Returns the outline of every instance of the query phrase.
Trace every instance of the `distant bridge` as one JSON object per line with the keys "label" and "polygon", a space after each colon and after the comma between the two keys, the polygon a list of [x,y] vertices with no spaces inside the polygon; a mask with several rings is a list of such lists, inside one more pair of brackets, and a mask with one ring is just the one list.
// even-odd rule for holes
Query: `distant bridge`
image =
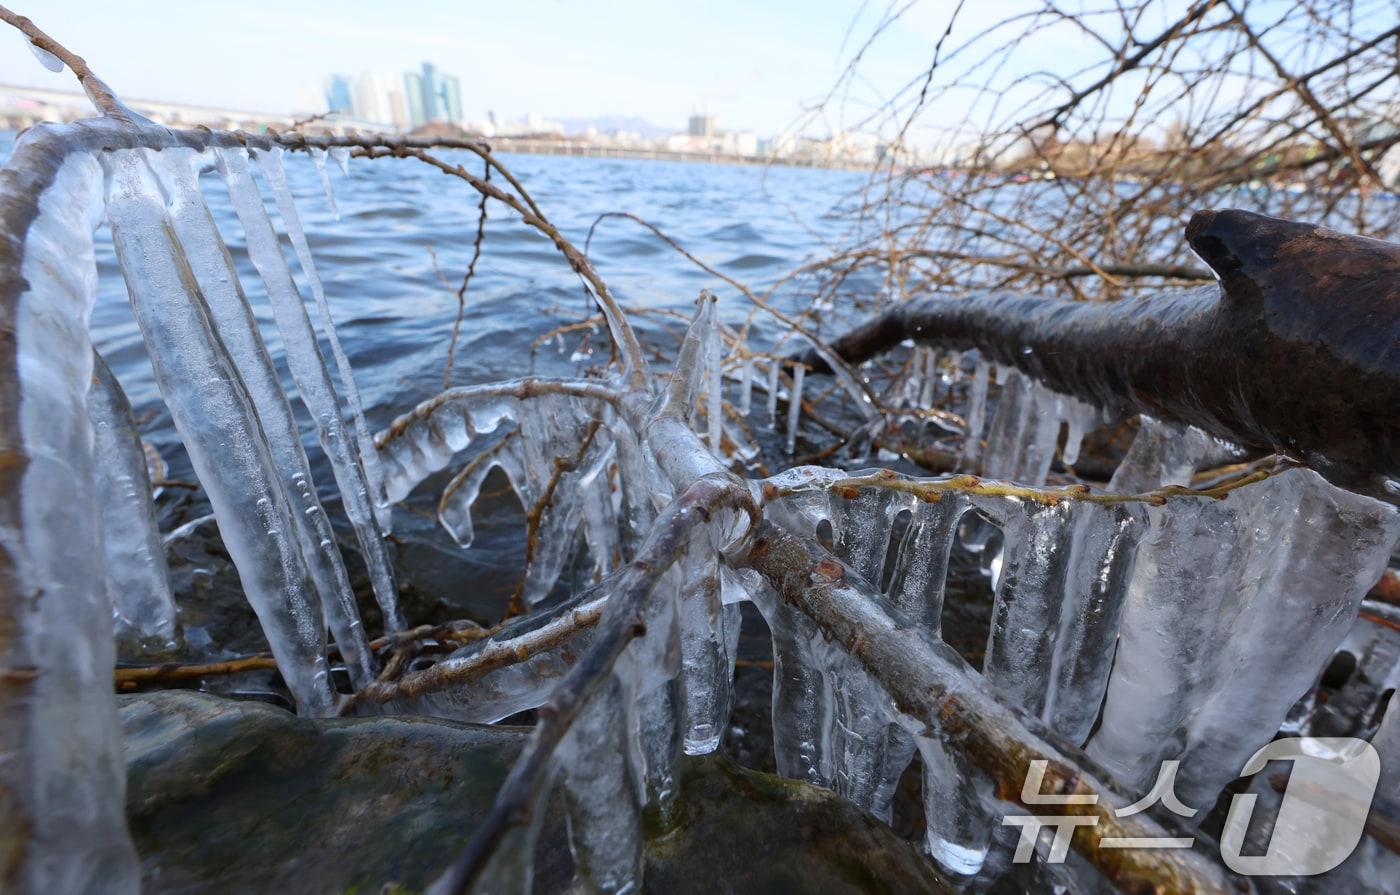
{"label": "distant bridge", "polygon": [[495,137],[487,139],[494,151],[530,154],[600,158],[755,165],[775,164],[787,166],[855,170],[868,170],[873,166],[868,163],[816,158],[753,156],[704,151],[676,151],[659,148],[613,146],[561,139]]}
{"label": "distant bridge", "polygon": [[[204,125],[216,129],[257,131],[270,127],[287,129],[295,120],[292,116],[244,110],[152,100],[122,98],[126,105],[134,111],[158,123],[169,126],[187,126]],[[44,121],[70,121],[95,115],[93,107],[82,92],[15,85],[0,84],[0,125],[17,130]],[[395,131],[389,124],[337,117],[316,122],[316,130],[343,133],[358,131],[379,133]]]}
{"label": "distant bridge", "polygon": [[[661,148],[612,146],[575,140],[510,137],[486,138],[496,151],[544,155],[750,165],[778,164],[787,166],[863,170],[872,167],[867,163],[817,157],[790,157],[752,156],[709,151],[680,151]],[[203,125],[213,129],[259,131],[269,127],[285,130],[296,121],[292,116],[244,110],[152,100],[123,98],[127,107],[161,125],[185,127]],[[0,128],[21,129],[43,121],[65,122],[93,116],[93,108],[83,92],[0,84]],[[317,120],[308,130],[341,134],[362,133],[392,133],[398,130],[389,124],[336,116]]]}

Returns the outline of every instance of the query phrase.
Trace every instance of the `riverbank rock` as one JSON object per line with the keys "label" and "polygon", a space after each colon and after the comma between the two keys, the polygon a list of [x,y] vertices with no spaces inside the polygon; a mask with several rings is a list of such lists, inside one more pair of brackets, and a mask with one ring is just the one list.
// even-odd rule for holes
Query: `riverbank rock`
{"label": "riverbank rock", "polygon": [[[144,892],[195,895],[238,892],[379,893],[385,881],[395,881],[401,892],[419,891],[477,826],[529,733],[525,728],[487,727],[401,717],[309,721],[267,704],[223,699],[190,691],[166,691],[119,697],[128,766],[128,818],[143,862]],[[726,758],[686,758],[682,764],[678,827],[649,838],[646,892],[947,892],[916,848],[825,790],[740,768]],[[552,810],[542,833],[537,892],[564,891],[572,875],[560,812]]]}

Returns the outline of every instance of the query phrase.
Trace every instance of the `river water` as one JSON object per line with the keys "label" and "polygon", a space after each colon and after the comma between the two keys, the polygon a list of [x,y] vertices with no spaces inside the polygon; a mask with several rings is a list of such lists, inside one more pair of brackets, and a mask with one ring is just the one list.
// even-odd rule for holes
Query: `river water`
{"label": "river water", "polygon": [[[348,179],[330,164],[339,219],[335,219],[310,159],[298,153],[286,156],[289,179],[372,425],[375,429],[440,388],[457,305],[454,292],[471,257],[477,225],[477,196],[466,184],[410,159],[351,160]],[[824,254],[841,241],[847,225],[840,208],[866,175],[840,171],[533,156],[502,157],[565,236],[582,248],[595,217],[606,211],[630,211],[658,225],[708,264],[757,288],[765,286],[805,259]],[[534,373],[569,374],[602,358],[578,358],[582,333],[535,349],[531,342],[557,326],[589,314],[580,282],[546,238],[517,221],[513,211],[492,202],[480,261],[469,288],[452,383],[470,384]],[[689,313],[700,288],[716,290],[724,318],[741,323],[752,308],[740,293],[702,271],[632,221],[611,218],[599,224],[588,254],[623,305]],[[99,297],[92,321],[93,341],[121,380],[138,412],[152,414],[144,429],[162,449],[177,444],[152,378],[105,229],[98,234]],[[207,174],[201,183],[276,357],[282,351],[259,282],[243,250],[242,235],[217,176]],[[634,322],[664,350],[671,342],[659,328],[679,331],[680,321],[645,313]],[[590,341],[606,351],[606,334],[602,330]],[[480,164],[462,153],[461,161],[477,170]]]}
{"label": "river water", "polygon": [[[479,197],[467,184],[411,159],[351,160],[348,177],[329,164],[339,216],[334,214],[312,160],[300,153],[287,153],[286,170],[373,431],[440,390],[457,306],[455,291],[473,253]],[[502,157],[554,224],[581,249],[599,213],[629,211],[658,225],[706,263],[760,290],[800,263],[833,250],[849,236],[851,197],[868,175],[846,171],[509,155]],[[558,326],[591,315],[579,280],[549,242],[502,205],[491,203],[481,257],[470,285],[451,380],[457,386],[532,374],[571,375],[607,359],[607,330],[577,332],[540,346],[535,341]],[[513,590],[523,564],[523,517],[501,479],[478,504],[477,541],[468,552],[457,547],[429,518],[450,469],[424,484],[395,518],[400,576],[405,586],[427,600],[414,623],[468,613],[488,620]],[[669,356],[702,287],[716,291],[724,319],[742,324],[753,308],[739,292],[699,269],[634,222],[613,218],[600,223],[588,254],[623,306],[648,310],[633,317],[645,341]],[[105,226],[98,233],[99,298],[91,322],[92,340],[128,392],[145,438],[159,451],[173,480],[192,480],[193,473],[156,387]],[[291,396],[296,396],[281,357],[281,343],[221,180],[207,173],[201,183]],[[171,487],[160,498],[162,528],[168,530],[208,510],[198,493]],[[328,465],[302,409],[293,400],[314,474],[333,517],[340,516]],[[769,320],[755,319],[756,348],[778,331]],[[442,153],[478,172],[481,162],[465,153]],[[8,154],[14,135],[0,140],[0,157]]]}

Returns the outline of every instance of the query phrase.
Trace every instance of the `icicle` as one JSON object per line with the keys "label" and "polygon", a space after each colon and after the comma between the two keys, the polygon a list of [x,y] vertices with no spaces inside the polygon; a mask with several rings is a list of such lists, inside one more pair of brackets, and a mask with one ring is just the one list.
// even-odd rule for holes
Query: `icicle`
{"label": "icicle", "polygon": [[948,561],[952,544],[957,535],[959,521],[969,505],[965,495],[955,492],[946,492],[936,501],[917,505],[899,548],[889,589],[890,599],[896,610],[916,623],[933,639],[941,638],[941,620]]}
{"label": "icicle", "polygon": [[740,394],[738,411],[743,418],[747,419],[751,411],[755,359],[751,356],[746,356],[742,363],[740,377]]}
{"label": "icicle", "polygon": [[948,360],[948,372],[944,383],[949,386],[960,381],[962,377],[962,365],[964,356],[964,352],[959,352],[955,351],[950,353]]}
{"label": "icicle", "polygon": [[362,466],[358,461],[353,436],[347,439],[340,413],[339,403],[304,304],[296,288],[243,151],[219,149],[216,155],[235,211],[244,229],[250,259],[264,282],[277,326],[286,346],[286,359],[301,398],[315,423],[320,441],[328,459],[341,494],[343,507],[355,531],[387,629],[395,632],[404,626],[397,604],[397,588],[386,545],[374,513],[372,494]]}
{"label": "icicle", "polygon": [[343,176],[349,177],[349,170],[350,148],[343,146],[334,146],[329,149],[329,157],[337,166],[340,170]]}
{"label": "icicle", "polygon": [[1018,461],[1016,480],[1038,487],[1045,483],[1054,458],[1060,431],[1060,397],[1036,381],[1031,382],[1031,392],[1034,406],[1032,423],[1029,428],[1030,436]]}
{"label": "icicle", "polygon": [[718,555],[710,541],[709,534],[699,536],[689,544],[679,561],[681,580],[678,607],[681,636],[681,650],[686,716],[684,751],[692,755],[709,754],[718,746],[729,717],[732,694],[718,571]]}
{"label": "icicle", "polygon": [[987,362],[978,360],[968,398],[967,426],[959,462],[959,468],[974,469],[981,450],[981,435],[985,422],[986,403],[990,368]]}
{"label": "icicle", "polygon": [[794,453],[799,424],[802,399],[802,393],[806,370],[804,366],[798,365],[793,369],[791,391],[789,397],[785,449],[788,454]]}
{"label": "icicle", "polygon": [[735,456],[747,465],[751,465],[759,456],[760,451],[747,432],[742,430],[736,422],[726,419],[724,429],[724,433],[733,446]]}
{"label": "icicle", "polygon": [[707,436],[710,448],[716,455],[720,455],[722,430],[724,414],[723,407],[723,388],[722,349],[720,328],[717,320],[713,320],[705,335],[705,361],[707,381],[706,407],[707,425]]}
{"label": "icicle", "polygon": [[317,307],[324,335],[331,349],[340,382],[350,409],[360,464],[371,491],[376,516],[383,531],[389,533],[392,522],[392,506],[383,496],[383,470],[364,416],[363,405],[350,362],[341,344],[321,279],[316,269],[300,217],[287,182],[281,159],[283,149],[276,147],[270,151],[254,150],[254,156],[272,189],[279,213]]}
{"label": "icicle", "polygon": [[[829,756],[829,781],[834,789],[862,809],[888,821],[899,777],[912,759],[915,748],[914,739],[894,722],[895,712],[885,692],[845,652],[834,645],[814,641],[813,653],[822,672],[822,701],[830,720],[821,754]],[[824,502],[815,496],[794,506],[814,521],[825,515],[831,524],[835,556],[878,590],[881,583],[895,515],[913,504],[913,499],[897,492],[868,489],[851,498],[830,497]]]}
{"label": "icicle", "polygon": [[655,470],[653,456],[638,445],[637,440],[630,427],[623,425],[611,429],[617,448],[623,500],[623,545],[625,558],[633,556],[646,537],[660,507],[658,502],[670,499],[671,488]]}
{"label": "icicle", "polygon": [[565,562],[573,556],[583,519],[583,481],[598,476],[610,460],[610,453],[595,440],[586,459],[577,468],[566,471],[560,475],[549,504],[542,516],[537,530],[536,549],[526,573],[523,597],[527,606],[535,606],[548,596],[562,573]]}
{"label": "icicle", "polygon": [[986,449],[982,459],[982,474],[990,478],[1013,481],[1017,470],[1019,456],[1034,407],[1030,392],[1029,380],[1013,370],[1008,375],[1002,388],[998,404],[988,431]]}
{"label": "icicle", "polygon": [[329,715],[335,707],[324,658],[325,626],[293,531],[292,506],[273,464],[258,418],[235,366],[211,326],[206,307],[180,246],[173,241],[172,223],[140,150],[109,152],[102,157],[109,181],[107,210],[117,254],[157,380],[194,467],[217,516],[222,537],[300,711],[313,715]]}
{"label": "icicle", "polygon": [[1110,480],[1109,491],[1117,493],[1142,493],[1168,485],[1188,485],[1193,472],[1211,448],[1212,442],[1209,436],[1198,429],[1165,424],[1143,414],[1140,428],[1127,454]]}
{"label": "icicle", "polygon": [[917,403],[921,389],[922,359],[921,349],[912,346],[912,342],[908,342],[912,349],[904,364],[906,372],[902,380],[897,383],[898,395],[894,400],[887,403],[894,407],[914,407]]}
{"label": "icicle", "polygon": [[617,469],[617,446],[610,443],[600,454],[599,459],[579,476],[578,485],[582,502],[583,524],[589,554],[593,560],[593,574],[598,581],[612,570],[620,553],[617,513],[609,477],[611,471]]}
{"label": "icicle", "polygon": [[780,361],[770,359],[767,380],[767,414],[770,427],[776,430],[777,426],[777,409],[779,382]]}
{"label": "icicle", "polygon": [[829,742],[834,790],[855,805],[880,819],[889,822],[899,779],[912,760],[915,750],[914,738],[896,724],[896,713],[889,696],[852,657],[835,644],[823,643],[819,653],[831,712]]}
{"label": "icicle", "polygon": [[983,867],[991,842],[993,812],[989,810],[984,793],[995,793],[994,788],[959,752],[956,746],[946,741],[935,725],[936,737],[918,737],[917,744],[923,767],[922,790],[924,808],[926,850],[939,867],[955,884],[971,881]]}
{"label": "icicle", "polygon": [[65,67],[64,64],[59,57],[35,43],[30,42],[29,47],[36,59],[50,72],[59,73],[63,72]]}
{"label": "icicle", "polygon": [[1246,586],[1236,623],[1216,628],[1223,642],[1212,654],[1212,696],[1207,707],[1193,717],[1179,777],[1181,797],[1189,804],[1206,804],[1235,776],[1251,754],[1275,734],[1289,709],[1314,683],[1318,674],[1354,621],[1362,599],[1383,571],[1400,535],[1400,514],[1394,507],[1333,487],[1311,470],[1297,469],[1269,480],[1275,487],[1244,498],[1255,502],[1248,532],[1254,555],[1244,578],[1258,590]]}
{"label": "icicle", "polygon": [[[4,619],[7,663],[21,660],[35,675],[6,684],[15,698],[7,707],[0,777],[11,831],[27,827],[22,837],[9,841],[5,886],[28,892],[102,891],[134,895],[140,888],[140,868],[124,818],[125,771],[111,679],[114,657],[111,604],[103,584],[97,502],[93,489],[93,443],[84,399],[93,373],[88,321],[96,296],[97,274],[92,235],[101,219],[102,172],[91,154],[71,153],[37,199],[37,213],[24,233],[23,245],[6,242],[17,270],[7,305],[7,339],[18,382],[6,384],[18,400],[7,408],[7,452],[25,462],[12,464],[3,538],[9,605]],[[32,153],[21,134],[11,157]]]}
{"label": "icicle", "polygon": [[[527,605],[534,605],[549,595],[574,551],[581,530],[585,531],[599,577],[611,567],[618,546],[617,523],[608,474],[617,456],[613,435],[625,427],[608,428],[605,418],[594,421],[582,404],[561,396],[545,395],[519,404],[508,412],[518,419],[518,428],[468,463],[445,488],[438,506],[439,521],[462,547],[470,546],[473,535],[471,509],[491,468],[500,468],[507,476],[526,514],[540,510],[531,539],[532,550],[521,595]],[[454,434],[441,433],[435,438],[424,438],[432,445],[445,445],[439,456],[450,457],[452,447],[469,442],[469,433],[464,429]],[[463,421],[462,409],[441,405],[426,418],[430,422],[440,419]],[[493,427],[507,416],[482,420]],[[590,438],[586,451],[583,439]],[[407,438],[418,440],[411,431]]]}
{"label": "icicle", "polygon": [[939,360],[937,352],[931,348],[924,347],[918,349],[923,363],[923,368],[918,378],[920,388],[917,398],[917,406],[923,408],[931,407],[933,403],[935,390],[940,381]]}
{"label": "icicle", "polygon": [[1146,528],[1146,513],[1140,506],[1128,504],[1103,506],[1079,502],[1071,512],[1071,543],[1059,549],[1070,551],[1061,605],[1059,629],[1043,719],[1059,734],[1077,746],[1084,744],[1099,714],[1115,652],[1120,621],[1140,539]]}
{"label": "icicle", "polygon": [[627,709],[634,697],[612,673],[583,702],[555,759],[563,765],[563,787],[568,815],[569,836],[577,873],[586,892],[627,893],[639,890],[643,869],[642,801],[643,791],[629,747],[634,744]]}
{"label": "icicle", "polygon": [[494,450],[488,450],[471,461],[451,480],[442,493],[438,508],[438,521],[460,547],[469,548],[474,540],[474,529],[471,513],[472,508],[480,494],[480,490],[491,470],[499,465],[494,459]]}
{"label": "icicle", "polygon": [[1144,520],[1140,509],[1119,505],[1104,506],[1086,501],[1065,501],[1049,507],[1015,499],[999,498],[978,500],[980,507],[1000,523],[1003,531],[1002,565],[997,579],[992,624],[982,673],[1005,697],[1029,713],[1041,716],[1059,733],[1078,744],[1086,738],[1098,714],[1113,657],[1122,606]]}
{"label": "icicle", "polygon": [[1065,466],[1071,466],[1077,462],[1082,442],[1086,434],[1099,426],[1102,415],[1097,407],[1079,400],[1071,396],[1059,395],[1061,415],[1066,424],[1066,436],[1061,459]]}
{"label": "icicle", "polygon": [[334,532],[318,497],[299,430],[233,264],[209,210],[200,193],[190,149],[168,149],[147,157],[168,196],[168,211],[176,235],[204,299],[214,328],[243,380],[258,417],[273,462],[294,507],[293,528],[325,616],[356,688],[374,681],[377,671]]}
{"label": "icicle", "polygon": [[335,199],[333,187],[326,166],[326,154],[324,150],[313,146],[309,151],[323,188],[328,205],[335,220],[340,221],[340,213]]}
{"label": "icicle", "polygon": [[814,340],[808,339],[814,351],[826,361],[834,377],[851,398],[851,405],[856,409],[869,421],[875,420],[880,415],[873,405],[869,395],[852,373],[848,365],[839,362],[840,359]]}
{"label": "icicle", "polygon": [[685,729],[684,696],[681,678],[681,647],[677,600],[680,587],[680,570],[673,566],[659,581],[645,610],[646,635],[631,644],[616,666],[619,674],[630,674],[635,681],[636,695],[632,705],[636,742],[644,770],[646,800],[663,830],[670,829],[677,820],[676,803],[679,787],[676,777],[676,766],[682,754]]}
{"label": "icicle", "polygon": [[848,498],[839,496],[830,502],[830,519],[834,542],[833,553],[868,582],[876,592],[880,588],[895,516],[900,510],[911,508],[915,500],[906,495],[874,488],[860,490],[855,496]]}
{"label": "icicle", "polygon": [[821,641],[821,634],[810,619],[785,603],[767,586],[754,590],[754,602],[763,615],[771,634],[774,659],[772,708],[773,746],[777,772],[783,776],[830,788],[833,784],[830,755],[827,749],[831,716],[829,695],[813,646]]}
{"label": "icicle", "polygon": [[999,523],[1004,535],[1003,562],[996,588],[991,627],[982,674],[1009,702],[1033,715],[1039,715],[1045,704],[1051,672],[1054,644],[1071,553],[1069,546],[1070,522],[1076,503],[1068,500],[1048,507],[1013,497],[978,502]]}
{"label": "icicle", "polygon": [[98,503],[101,513],[107,591],[113,603],[117,636],[136,654],[173,647],[176,636],[176,612],[153,502],[144,453],[127,398],[101,357],[93,354],[94,373],[87,404],[93,431],[93,452]]}
{"label": "icicle", "polygon": [[1335,488],[1310,471],[1297,468],[1231,493],[1223,500],[1176,500],[1149,511],[1153,526],[1139,550],[1100,727],[1089,744],[1088,752],[1128,785],[1146,790],[1163,759],[1180,758],[1176,793],[1189,806],[1206,809],[1251,753],[1275,734],[1292,705],[1306,692],[1353,622],[1363,595],[1379,576],[1400,533],[1400,513],[1388,505]]}
{"label": "icicle", "polygon": [[1059,397],[1038,382],[1013,371],[1002,391],[999,404],[989,429],[982,471],[986,477],[1038,486],[1045,482],[1053,457],[1059,431]]}

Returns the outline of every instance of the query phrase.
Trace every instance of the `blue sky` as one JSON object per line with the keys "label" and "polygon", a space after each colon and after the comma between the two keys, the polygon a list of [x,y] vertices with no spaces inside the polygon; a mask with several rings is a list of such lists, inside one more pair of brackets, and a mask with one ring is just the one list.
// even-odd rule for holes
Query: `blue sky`
{"label": "blue sky", "polygon": [[[533,112],[551,117],[641,116],[661,126],[680,127],[691,110],[708,110],[725,127],[771,134],[789,124],[805,104],[824,96],[848,56],[889,7],[873,0],[793,0],[692,2],[615,0],[597,2],[418,0],[243,0],[217,3],[170,0],[15,0],[10,4],[81,55],[121,93],[134,97],[205,103],[273,112],[301,111],[300,99],[329,72],[398,71],[428,60],[463,78],[464,108],[469,118],[483,118],[488,109],[507,117]],[[866,60],[852,100],[901,84],[925,66],[954,2],[925,0],[889,29]],[[0,58],[0,82],[69,87],[69,75],[50,75],[26,52],[18,35]],[[968,4],[958,29],[966,33],[1006,14],[1008,3]]]}
{"label": "blue sky", "polygon": [[[1028,25],[1012,18],[1042,4],[1031,0],[575,0],[237,0],[9,0],[10,4],[81,55],[122,95],[281,113],[306,111],[327,73],[402,72],[428,60],[462,79],[464,113],[482,121],[488,110],[509,119],[531,112],[551,118],[642,117],[661,127],[680,129],[691,112],[708,111],[722,128],[774,135],[801,119],[805,132],[820,136],[848,129],[898,131],[903,116],[870,117],[871,104],[900,93],[911,100],[953,11],[960,8],[937,81],[961,86],[931,100],[907,138],[917,145],[955,143],[1064,97],[1064,80],[1085,84],[1110,60],[1104,48],[1068,20],[1039,20],[1032,40],[1018,41],[1006,54],[985,55]],[[1275,50],[1300,69],[1329,47],[1289,43],[1290,4],[1283,0],[1261,0],[1250,7],[1252,20],[1284,24],[1269,30]],[[0,82],[72,89],[72,78],[43,70],[15,33],[0,60]],[[1059,0],[1057,7],[1119,40],[1121,21],[1102,0]],[[1154,34],[1181,15],[1189,0],[1159,0],[1137,24],[1138,36]],[[848,62],[875,30],[880,34],[862,56],[858,76],[845,81],[819,115],[801,115],[828,94]],[[1388,0],[1360,0],[1353,13],[1362,32],[1389,26]],[[1131,112],[1136,72],[1105,103],[1116,116]],[[1222,81],[1216,101],[1226,104],[1253,88],[1242,76]],[[965,53],[954,48],[990,28],[998,29]],[[1158,109],[1153,119],[1165,127],[1173,113]],[[886,29],[878,26],[893,10],[900,14]]]}

